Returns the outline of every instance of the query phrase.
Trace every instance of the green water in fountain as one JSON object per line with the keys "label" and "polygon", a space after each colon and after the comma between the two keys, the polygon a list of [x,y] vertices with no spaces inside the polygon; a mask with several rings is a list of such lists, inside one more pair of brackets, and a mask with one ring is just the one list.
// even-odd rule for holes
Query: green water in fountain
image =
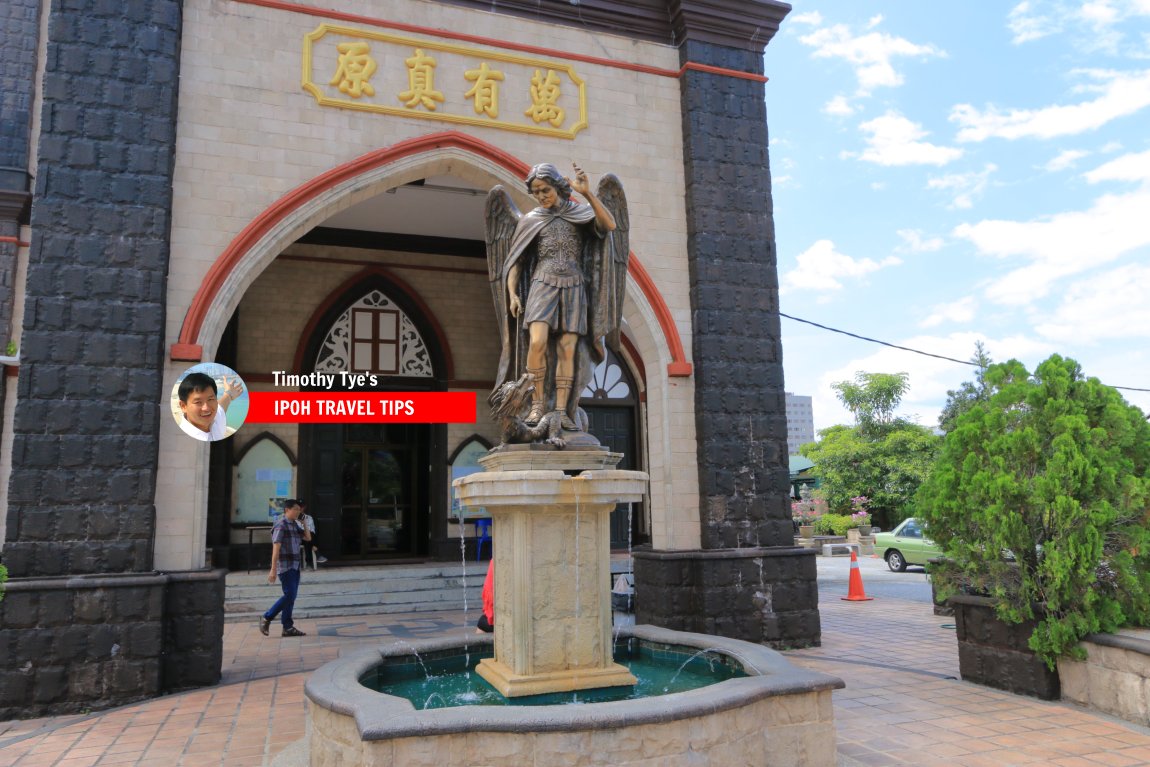
{"label": "green water in fountain", "polygon": [[700,688],[733,678],[747,676],[738,660],[718,652],[632,639],[620,643],[615,652],[615,661],[627,667],[639,679],[636,685],[511,698],[505,698],[473,670],[482,658],[492,656],[487,646],[480,652],[459,649],[422,655],[419,661],[410,655],[389,658],[360,679],[361,684],[379,692],[408,699],[417,710],[463,706],[485,705],[512,706],[564,705],[645,698]]}

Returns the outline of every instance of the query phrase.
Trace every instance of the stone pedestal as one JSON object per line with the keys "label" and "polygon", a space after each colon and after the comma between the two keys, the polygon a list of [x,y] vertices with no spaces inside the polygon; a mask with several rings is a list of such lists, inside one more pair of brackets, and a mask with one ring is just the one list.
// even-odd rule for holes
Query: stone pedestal
{"label": "stone pedestal", "polygon": [[[528,465],[555,467],[502,470],[500,461],[484,462],[487,471],[455,480],[455,493],[464,507],[484,506],[493,520],[493,558],[495,570],[495,658],[482,660],[476,671],[506,697],[635,684],[635,678],[612,658],[610,575],[610,513],[617,503],[643,500],[648,478],[643,472],[606,469],[567,474],[563,467],[581,463],[578,451],[535,452]],[[601,450],[582,458],[603,462]],[[522,466],[525,457],[521,453],[509,459]]]}

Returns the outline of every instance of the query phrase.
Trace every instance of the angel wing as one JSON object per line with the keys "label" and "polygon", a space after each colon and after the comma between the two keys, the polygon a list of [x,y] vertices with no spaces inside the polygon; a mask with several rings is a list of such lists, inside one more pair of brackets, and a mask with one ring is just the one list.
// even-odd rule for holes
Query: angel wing
{"label": "angel wing", "polygon": [[507,378],[513,344],[507,290],[504,280],[505,267],[512,241],[521,213],[511,197],[502,185],[496,185],[488,194],[485,209],[485,234],[489,281],[495,308],[501,341],[501,356],[496,378],[497,386]]}
{"label": "angel wing", "polygon": [[597,195],[601,203],[614,217],[617,228],[607,234],[604,244],[605,253],[600,265],[601,270],[593,299],[595,307],[594,327],[596,336],[602,335],[610,348],[619,351],[622,310],[626,287],[626,279],[630,252],[629,247],[629,215],[623,186],[614,174],[606,174],[601,178],[597,188]]}

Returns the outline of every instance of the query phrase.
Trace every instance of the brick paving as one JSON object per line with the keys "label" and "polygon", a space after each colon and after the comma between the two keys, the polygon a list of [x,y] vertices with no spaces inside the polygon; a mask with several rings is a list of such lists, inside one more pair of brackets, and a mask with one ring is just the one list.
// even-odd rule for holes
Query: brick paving
{"label": "brick paving", "polygon": [[[952,619],[934,615],[929,604],[893,599],[844,603],[837,592],[826,588],[820,601],[824,646],[786,653],[793,662],[843,678],[848,687],[833,694],[840,765],[848,767],[895,765],[953,765],[959,767],[1048,764],[1056,767],[1150,765],[1150,730],[1068,704],[1043,702],[958,681],[957,655]],[[0,767],[85,767],[89,765],[155,765],[159,767],[218,765],[241,767],[267,765],[285,748],[305,734],[304,684],[309,672],[348,649],[377,643],[472,632],[473,616],[457,611],[297,620],[308,636],[297,640],[261,636],[253,621],[225,626],[225,661],[222,684],[93,714],[0,723]]]}

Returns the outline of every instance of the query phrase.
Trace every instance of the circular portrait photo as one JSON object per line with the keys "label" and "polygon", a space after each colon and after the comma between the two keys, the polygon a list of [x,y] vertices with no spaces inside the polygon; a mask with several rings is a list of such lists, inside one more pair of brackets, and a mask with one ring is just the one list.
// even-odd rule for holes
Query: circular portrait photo
{"label": "circular portrait photo", "polygon": [[185,371],[174,386],[171,395],[171,412],[181,430],[192,439],[208,442],[216,441],[229,437],[243,425],[248,413],[249,398],[246,386],[238,374],[227,366],[212,362],[198,364]]}

